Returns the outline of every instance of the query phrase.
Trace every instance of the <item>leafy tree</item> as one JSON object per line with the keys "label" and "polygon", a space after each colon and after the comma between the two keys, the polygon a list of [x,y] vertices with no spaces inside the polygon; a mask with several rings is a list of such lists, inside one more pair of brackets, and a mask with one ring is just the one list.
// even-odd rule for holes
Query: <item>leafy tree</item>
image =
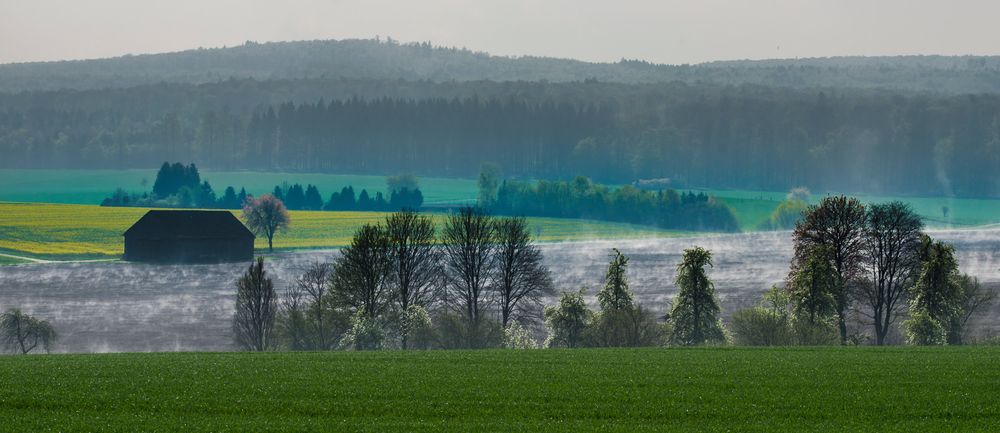
{"label": "leafy tree", "polygon": [[669,317],[673,326],[671,340],[678,344],[687,345],[695,345],[714,342],[724,342],[725,336],[719,318],[720,307],[714,293],[714,285],[708,277],[704,267],[712,267],[712,254],[699,246],[684,251],[682,262],[678,266],[676,281],[679,291],[674,301]]}
{"label": "leafy tree", "polygon": [[572,348],[581,347],[584,342],[585,331],[592,318],[593,312],[587,308],[584,296],[585,288],[577,292],[563,292],[556,307],[546,307],[544,313],[546,323],[549,333],[546,347],[561,347]]}
{"label": "leafy tree", "polygon": [[416,176],[410,173],[400,174],[401,175],[388,176],[386,179],[387,188],[390,193],[399,191],[404,189],[412,191],[419,189],[419,182]]}
{"label": "leafy tree", "polygon": [[909,206],[900,202],[870,205],[866,219],[864,254],[864,266],[869,280],[861,286],[860,295],[867,305],[868,313],[874,324],[877,345],[883,345],[897,316],[901,301],[907,289],[913,282],[913,275],[919,271],[922,222]]}
{"label": "leafy tree", "polygon": [[236,282],[236,302],[233,320],[233,328],[237,345],[247,351],[264,351],[273,348],[275,344],[273,333],[278,304],[277,296],[272,281],[266,274],[263,257],[259,257]]}
{"label": "leafy tree", "polygon": [[786,292],[774,286],[766,293],[758,306],[734,312],[731,323],[735,344],[746,346],[781,346],[794,344],[795,338],[793,333],[789,311],[791,300]]}
{"label": "leafy tree", "polygon": [[812,256],[814,250],[825,249],[837,275],[836,287],[833,293],[836,303],[837,324],[842,345],[847,343],[846,313],[851,303],[849,285],[861,276],[864,256],[866,213],[865,206],[856,199],[843,196],[835,196],[822,199],[818,205],[809,207],[806,211],[802,220],[797,223],[793,232],[794,254],[789,280],[794,280],[798,271]]}
{"label": "leafy tree", "polygon": [[491,209],[495,204],[498,190],[502,177],[502,173],[500,169],[496,164],[490,163],[485,163],[481,165],[478,181],[478,203],[480,207]]}
{"label": "leafy tree", "polygon": [[245,202],[242,213],[243,219],[250,230],[258,235],[262,235],[267,237],[269,251],[273,251],[273,238],[279,232],[288,230],[291,222],[290,216],[281,200],[270,194],[266,194],[256,199],[249,199]]}
{"label": "leafy tree", "polygon": [[628,257],[623,254],[616,248],[613,248],[608,268],[606,272],[604,288],[598,294],[598,300],[603,310],[627,309],[633,307],[633,295],[629,287],[627,273]]}
{"label": "leafy tree", "polygon": [[949,339],[960,339],[956,336],[948,339],[947,330],[955,319],[961,316],[965,292],[960,283],[957,260],[954,256],[954,249],[951,245],[923,236],[920,271],[915,284],[910,289],[910,318],[903,324],[910,342],[916,344],[943,344]]}
{"label": "leafy tree", "polygon": [[40,345],[48,352],[57,339],[57,335],[52,325],[48,322],[25,313],[18,309],[11,309],[0,315],[0,341],[11,350],[16,350],[23,354],[28,354]]}
{"label": "leafy tree", "polygon": [[825,322],[836,313],[836,302],[835,295],[839,289],[838,277],[834,268],[831,264],[828,249],[820,247],[821,248],[813,248],[808,259],[796,272],[790,286],[790,291],[796,317],[810,325],[816,325]]}
{"label": "leafy tree", "polygon": [[781,202],[775,210],[773,211],[768,220],[761,224],[761,228],[768,230],[781,230],[793,228],[802,218],[808,207],[807,202],[796,199],[790,199]]}

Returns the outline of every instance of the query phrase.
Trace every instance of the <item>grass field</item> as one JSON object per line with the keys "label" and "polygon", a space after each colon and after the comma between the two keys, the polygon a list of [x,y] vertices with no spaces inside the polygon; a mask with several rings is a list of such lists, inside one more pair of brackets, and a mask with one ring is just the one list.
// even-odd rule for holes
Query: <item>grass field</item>
{"label": "grass field", "polygon": [[[121,208],[80,205],[25,203],[0,203],[0,252],[46,259],[113,258],[123,254],[122,233],[148,210],[141,208]],[[280,250],[332,248],[347,245],[356,229],[365,222],[382,222],[387,214],[376,212],[325,212],[291,211],[292,227],[287,233],[280,233],[275,239],[275,248]],[[582,220],[547,218],[528,218],[537,239],[541,242],[685,235],[690,233],[663,230],[627,224]],[[266,239],[259,236],[256,243],[259,249],[267,248]],[[443,223],[444,214],[433,214],[439,226]]]}
{"label": "grass field", "polygon": [[0,418],[6,431],[627,431],[753,431],[866,432],[996,431],[1000,426],[1000,347],[881,348],[826,348],[581,349],[577,350],[284,353],[190,353],[15,356],[0,357]]}
{"label": "grass field", "polygon": [[[0,201],[79,204],[97,204],[119,187],[136,192],[149,191],[157,170],[34,170],[0,169]],[[324,199],[344,186],[353,185],[358,193],[362,187],[374,192],[386,189],[384,176],[349,175],[305,173],[268,173],[243,171],[229,172],[216,172],[202,170],[202,174],[220,194],[226,186],[246,187],[251,194],[270,192],[276,184],[284,182],[318,185]],[[1000,223],[1000,200],[936,197],[906,197],[858,195],[860,199],[868,203],[901,200],[910,204],[930,227],[965,227]],[[764,221],[785,197],[785,192],[720,189],[694,189],[714,196],[731,207],[743,231],[753,231]],[[472,179],[434,178],[419,178],[427,205],[474,203],[477,195],[476,181]],[[811,202],[817,203],[825,194],[813,194]],[[949,215],[946,219],[942,212],[943,205],[949,207]]]}
{"label": "grass field", "polygon": [[[898,200],[908,203],[929,227],[969,227],[1000,223],[1000,200],[939,197],[917,197],[852,194],[864,203],[877,203]],[[770,214],[786,196],[786,192],[777,192],[736,190],[702,189],[697,190],[716,197],[733,208],[737,218],[744,230],[755,230],[759,223],[767,219]],[[827,194],[812,194],[810,203],[816,204]],[[941,209],[946,206],[950,210],[946,219]]]}
{"label": "grass field", "polygon": [[[98,204],[120,187],[132,192],[150,191],[158,170],[34,170],[0,169],[0,201],[17,202],[37,202],[79,204]],[[280,173],[240,171],[232,172],[220,172],[200,170],[203,180],[208,180],[219,196],[228,185],[238,189],[245,187],[249,193],[257,195],[272,191],[275,186],[284,182],[317,185],[325,201],[331,193],[351,184],[359,194],[362,188],[372,193],[386,190],[385,176],[345,175],[306,173]],[[431,178],[420,177],[419,182],[427,204],[462,203],[475,200],[477,192],[476,180],[466,179]]]}

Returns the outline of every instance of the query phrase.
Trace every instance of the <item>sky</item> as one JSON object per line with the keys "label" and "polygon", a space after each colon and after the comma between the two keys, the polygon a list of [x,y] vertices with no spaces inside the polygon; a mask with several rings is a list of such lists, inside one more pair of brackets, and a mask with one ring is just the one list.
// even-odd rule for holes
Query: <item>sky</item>
{"label": "sky", "polygon": [[610,62],[624,58],[674,64],[719,60],[905,54],[1000,55],[1000,2],[973,0],[928,1],[921,0],[435,0],[0,0],[0,63],[93,58],[238,45],[244,42],[389,37],[404,42],[431,42],[436,45],[464,47],[497,55],[534,55]]}

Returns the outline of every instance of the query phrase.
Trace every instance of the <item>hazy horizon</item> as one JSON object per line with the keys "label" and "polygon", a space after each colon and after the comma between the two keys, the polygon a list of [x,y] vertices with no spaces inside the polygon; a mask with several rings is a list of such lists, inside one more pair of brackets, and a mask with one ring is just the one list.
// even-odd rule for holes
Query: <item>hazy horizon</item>
{"label": "hazy horizon", "polygon": [[538,4],[524,0],[477,2],[474,7],[456,0],[438,0],[398,4],[385,0],[368,1],[346,0],[330,1],[302,0],[277,4],[220,0],[207,5],[194,0],[180,0],[167,3],[108,0],[85,2],[53,1],[0,5],[0,63],[88,59],[239,45],[246,41],[271,42],[303,40],[391,38],[404,42],[430,42],[439,46],[463,47],[502,56],[542,56],[606,62],[627,58],[668,64],[695,63],[723,60],[853,56],[933,55],[997,55],[1000,50],[992,44],[1000,35],[1000,30],[990,22],[1000,11],[1000,4],[975,0],[920,6],[901,0],[889,0],[872,4],[856,0],[837,2],[774,0],[751,5],[714,0],[694,3],[678,1],[635,1],[619,3],[559,0]]}

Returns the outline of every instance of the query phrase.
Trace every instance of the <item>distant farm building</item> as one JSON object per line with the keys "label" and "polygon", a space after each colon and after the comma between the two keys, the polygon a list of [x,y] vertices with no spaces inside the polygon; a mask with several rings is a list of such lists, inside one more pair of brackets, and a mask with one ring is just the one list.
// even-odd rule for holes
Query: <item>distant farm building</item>
{"label": "distant farm building", "polygon": [[172,210],[151,210],[124,233],[125,246],[124,259],[130,261],[188,263],[205,263],[235,261],[247,261],[252,259],[255,235],[229,211]]}

